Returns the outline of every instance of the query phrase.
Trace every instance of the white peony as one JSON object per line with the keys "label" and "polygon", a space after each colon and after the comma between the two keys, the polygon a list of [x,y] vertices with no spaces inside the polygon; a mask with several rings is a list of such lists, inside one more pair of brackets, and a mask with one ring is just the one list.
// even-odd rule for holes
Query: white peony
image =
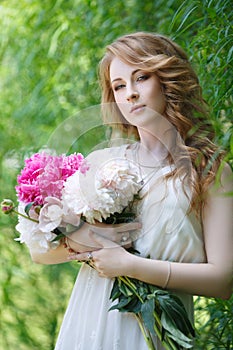
{"label": "white peony", "polygon": [[39,218],[39,229],[43,232],[49,232],[60,226],[65,228],[66,224],[70,224],[74,226],[79,226],[80,222],[80,215],[77,215],[70,211],[70,209],[63,203],[58,198],[52,197],[46,197],[45,202],[45,204],[40,211]]}
{"label": "white peony", "polygon": [[[121,213],[123,209],[127,207],[134,197],[138,192],[140,188],[138,171],[136,167],[131,164],[126,160],[115,160],[109,162],[105,165],[93,176],[93,174],[86,174],[89,182],[82,182],[82,175],[78,171],[68,178],[64,186],[62,197],[62,203],[69,208],[70,211],[77,215],[83,215],[88,223],[93,223],[97,220],[101,222],[103,219],[107,219],[110,215],[116,212]],[[91,180],[94,183],[90,183]]]}
{"label": "white peony", "polygon": [[[18,218],[18,223],[16,226],[16,230],[20,233],[20,237],[16,239],[16,240],[26,244],[31,250],[37,251],[40,253],[44,253],[50,249],[54,249],[60,244],[58,241],[52,242],[56,236],[56,235],[50,232],[45,233],[41,231],[39,227],[39,223],[30,220],[19,215]],[[25,204],[20,202],[18,208],[18,212],[25,215],[24,207],[25,209]],[[36,219],[36,215],[34,212],[33,219]],[[38,219],[38,214],[37,217]]]}

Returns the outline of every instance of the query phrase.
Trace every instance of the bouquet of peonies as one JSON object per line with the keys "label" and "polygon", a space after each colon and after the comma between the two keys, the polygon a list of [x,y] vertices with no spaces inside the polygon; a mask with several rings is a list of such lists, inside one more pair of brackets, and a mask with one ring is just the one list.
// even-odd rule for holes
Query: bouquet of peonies
{"label": "bouquet of peonies", "polygon": [[19,222],[16,226],[16,230],[20,233],[19,241],[26,244],[31,249],[35,249],[41,252],[45,252],[51,249],[56,249],[60,243],[59,239],[68,234],[79,226],[81,219],[92,224],[96,221],[102,222],[115,223],[126,222],[133,219],[136,215],[129,209],[140,188],[136,168],[126,160],[111,161],[101,168],[101,172],[96,173],[95,185],[95,189],[89,199],[87,200],[79,181],[81,175],[85,176],[90,167],[84,158],[80,153],[67,156],[63,155],[57,156],[47,154],[44,152],[35,154],[30,158],[25,160],[25,166],[17,178],[17,183],[16,190],[19,202],[18,210],[10,199],[5,199],[1,204],[2,211],[6,214],[13,212],[17,213]]}
{"label": "bouquet of peonies", "polygon": [[[25,161],[25,167],[17,178],[18,184],[16,189],[19,202],[18,211],[11,200],[5,199],[1,204],[2,211],[6,214],[13,212],[18,214],[19,221],[16,228],[20,235],[19,242],[27,244],[30,248],[45,252],[51,249],[56,249],[60,243],[59,239],[78,227],[81,219],[92,224],[98,221],[114,224],[132,221],[136,217],[134,205],[138,201],[141,187],[138,170],[134,165],[125,159],[111,160],[101,167],[101,171],[95,173],[95,185],[90,197],[86,197],[84,189],[80,181],[80,177],[85,176],[91,167],[81,154],[54,156],[43,153],[37,153]],[[183,305],[177,297],[171,293],[144,282],[122,276],[115,279],[110,298],[119,302],[110,309],[117,309],[121,312],[130,312],[134,313],[150,350],[156,350],[153,339],[157,336],[167,350],[177,350],[181,348],[191,348],[194,331]],[[92,183],[94,177],[90,177]]]}
{"label": "bouquet of peonies", "polygon": [[45,252],[51,249],[55,249],[59,244],[57,227],[68,229],[70,225],[78,226],[80,222],[80,217],[73,214],[65,204],[61,202],[63,188],[67,179],[77,171],[85,174],[89,168],[82,154],[73,154],[68,156],[62,155],[51,155],[44,152],[37,153],[25,160],[25,166],[17,178],[17,182],[16,191],[19,203],[17,209],[10,199],[3,200],[1,204],[1,209],[5,214],[14,213],[18,214],[18,223],[15,229],[21,234],[18,240],[22,243],[26,243],[31,249],[36,249],[40,252]]}

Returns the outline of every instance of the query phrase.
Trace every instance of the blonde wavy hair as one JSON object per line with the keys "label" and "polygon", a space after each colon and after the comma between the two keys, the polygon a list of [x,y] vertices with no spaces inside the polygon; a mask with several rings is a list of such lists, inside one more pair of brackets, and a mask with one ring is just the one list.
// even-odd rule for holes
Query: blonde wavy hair
{"label": "blonde wavy hair", "polygon": [[[104,122],[116,127],[128,135],[136,135],[138,138],[137,128],[129,124],[125,119],[116,105],[110,79],[110,66],[113,58],[117,57],[125,63],[139,67],[143,70],[155,73],[160,80],[161,88],[165,97],[166,103],[164,116],[173,124],[182,140],[182,144],[177,142],[175,151],[173,149],[173,158],[176,151],[176,167],[173,173],[169,175],[175,178],[179,176],[185,176],[191,185],[192,193],[191,208],[200,213],[200,211],[205,201],[205,195],[209,186],[214,180],[222,158],[222,153],[214,143],[214,132],[211,124],[208,119],[208,115],[207,106],[202,96],[202,92],[198,78],[191,65],[185,52],[175,43],[170,39],[162,35],[142,32],[138,32],[120,37],[114,42],[106,47],[106,52],[99,65],[99,72],[100,82],[102,89],[102,110]],[[173,162],[171,156],[169,161]]]}

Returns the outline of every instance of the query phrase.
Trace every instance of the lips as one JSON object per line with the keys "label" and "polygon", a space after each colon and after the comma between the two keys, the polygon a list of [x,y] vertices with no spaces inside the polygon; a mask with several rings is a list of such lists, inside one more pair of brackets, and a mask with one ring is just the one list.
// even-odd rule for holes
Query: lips
{"label": "lips", "polygon": [[132,113],[138,111],[146,106],[144,105],[135,105],[131,108],[130,113]]}

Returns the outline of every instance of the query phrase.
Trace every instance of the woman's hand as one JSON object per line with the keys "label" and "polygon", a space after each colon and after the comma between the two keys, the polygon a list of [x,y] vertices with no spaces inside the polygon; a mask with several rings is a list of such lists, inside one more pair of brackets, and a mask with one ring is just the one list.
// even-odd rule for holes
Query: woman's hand
{"label": "woman's hand", "polygon": [[113,224],[113,225],[101,223],[97,223],[93,225],[86,223],[83,224],[81,228],[76,231],[68,236],[69,244],[71,248],[75,251],[83,252],[96,250],[102,247],[93,237],[92,233],[96,233],[96,234],[120,245],[126,248],[130,247],[135,239],[135,231],[141,229],[141,224],[138,222],[130,222],[132,223],[118,224]]}
{"label": "woman's hand", "polygon": [[95,225],[91,225],[91,232],[93,232],[99,235],[120,245],[126,248],[129,248],[132,244],[136,237],[134,233],[141,228],[141,224],[138,222],[129,222],[131,223],[118,224],[114,224],[96,223]]}
{"label": "woman's hand", "polygon": [[95,233],[90,233],[90,236],[99,248],[100,249],[90,252],[85,252],[71,255],[68,260],[88,261],[91,266],[99,273],[99,276],[111,278],[119,276],[126,275],[128,270],[132,263],[134,256],[125,250],[124,248],[108,239],[105,238]]}

